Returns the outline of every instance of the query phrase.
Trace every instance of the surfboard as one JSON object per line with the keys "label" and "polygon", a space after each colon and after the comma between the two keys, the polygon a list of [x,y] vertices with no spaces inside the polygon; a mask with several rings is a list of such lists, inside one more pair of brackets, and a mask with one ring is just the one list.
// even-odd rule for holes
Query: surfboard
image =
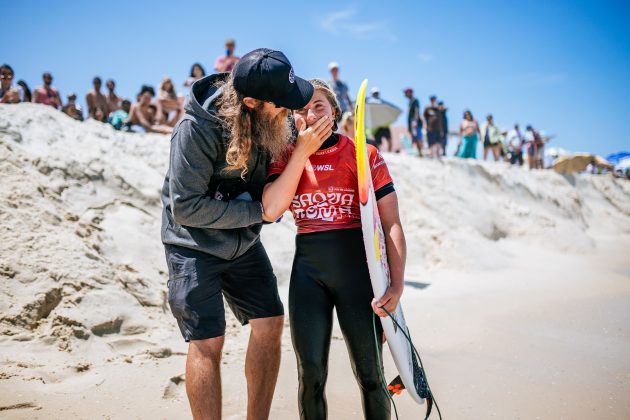
{"label": "surfboard", "polygon": [[[368,82],[366,78],[361,85],[357,98],[355,112],[355,136],[358,182],[361,222],[368,267],[373,291],[376,298],[382,297],[390,283],[390,277],[386,249],[386,243],[381,223],[376,200],[369,163],[364,125],[365,111],[365,95]],[[413,399],[420,404],[424,404],[425,400],[421,395],[427,396],[426,379],[416,359],[411,343],[404,334],[403,329],[410,337],[400,301],[395,311],[392,315],[397,321],[398,327],[389,316],[380,318],[391,354],[403,384]]]}

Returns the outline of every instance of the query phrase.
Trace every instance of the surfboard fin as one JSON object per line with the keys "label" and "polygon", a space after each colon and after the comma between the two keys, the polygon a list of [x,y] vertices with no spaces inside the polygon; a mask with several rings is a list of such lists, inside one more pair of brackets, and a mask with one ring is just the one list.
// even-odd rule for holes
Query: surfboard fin
{"label": "surfboard fin", "polygon": [[392,380],[387,387],[389,392],[390,396],[395,394],[398,395],[405,389],[405,387],[400,376],[398,376]]}

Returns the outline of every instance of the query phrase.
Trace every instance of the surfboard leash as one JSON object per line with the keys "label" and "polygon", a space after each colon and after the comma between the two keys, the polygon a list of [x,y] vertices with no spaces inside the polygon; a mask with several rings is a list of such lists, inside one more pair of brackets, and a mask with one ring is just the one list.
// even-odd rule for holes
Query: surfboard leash
{"label": "surfboard leash", "polygon": [[[418,351],[413,343],[409,334],[397,321],[387,309],[381,306],[380,309],[383,309],[397,327],[403,334],[409,343],[418,362],[421,373],[424,379],[428,396],[424,397],[427,401],[427,409],[425,419],[426,420],[428,419],[432,411],[432,406],[435,405],[440,420],[442,420],[441,410],[440,409],[429,385],[427,376],[421,359]],[[397,410],[391,394],[399,394],[404,387],[401,381],[401,386],[395,385],[387,385],[384,375],[381,371],[380,366],[382,366],[381,357],[381,353],[377,337],[376,322],[377,315],[373,313],[373,326],[375,341],[376,351],[379,363],[379,372],[384,392],[386,392],[390,399],[394,407],[397,420],[398,418]],[[396,382],[396,378],[392,383]]]}
{"label": "surfboard leash", "polygon": [[381,382],[382,389],[391,402],[394,409],[394,412],[397,420],[399,420],[397,409],[396,405],[393,399],[392,393],[390,393],[388,387],[384,374],[384,364],[381,357],[381,353],[377,335],[376,322],[377,315],[373,313],[373,320],[372,318],[374,337],[375,346],[377,357],[378,365],[377,369],[379,373],[379,377]]}

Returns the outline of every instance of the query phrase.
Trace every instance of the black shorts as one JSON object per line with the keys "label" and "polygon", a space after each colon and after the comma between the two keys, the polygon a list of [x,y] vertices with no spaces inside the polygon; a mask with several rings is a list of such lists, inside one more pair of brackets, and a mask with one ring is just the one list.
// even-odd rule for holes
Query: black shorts
{"label": "black shorts", "polygon": [[183,336],[186,341],[207,339],[224,335],[226,326],[223,296],[237,319],[244,325],[251,319],[279,316],[284,314],[284,309],[278,293],[277,281],[265,250],[261,242],[257,242],[243,255],[233,260],[225,260],[200,251],[178,246],[165,244],[166,259],[169,271],[168,292],[169,304]]}
{"label": "black shorts", "polygon": [[441,144],[441,134],[438,132],[429,131],[427,132],[427,136],[428,146],[432,146],[436,144]]}

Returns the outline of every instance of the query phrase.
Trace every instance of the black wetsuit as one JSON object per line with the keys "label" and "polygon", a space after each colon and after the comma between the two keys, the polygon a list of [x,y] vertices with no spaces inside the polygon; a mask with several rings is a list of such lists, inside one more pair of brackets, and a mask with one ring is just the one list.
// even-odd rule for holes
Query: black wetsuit
{"label": "black wetsuit", "polygon": [[[375,346],[371,302],[373,295],[366,259],[362,233],[359,227],[298,234],[296,238],[296,252],[293,263],[289,294],[289,312],[292,340],[298,363],[299,385],[299,406],[300,418],[304,420],[319,420],[327,418],[327,406],[325,394],[334,309],[349,352],[353,371],[360,387],[365,418],[372,420],[390,419],[390,402],[381,385],[378,369],[382,369],[378,362]],[[391,183],[379,189],[376,194],[378,199],[395,190]],[[323,144],[322,149],[333,146],[337,141],[337,136],[333,135]],[[377,322],[379,347],[382,351],[381,337],[382,333],[381,323]]]}
{"label": "black wetsuit", "polygon": [[[292,340],[298,362],[299,384],[299,402],[300,418],[307,420],[327,419],[327,407],[325,393],[334,309],[349,352],[353,371],[361,389],[363,408],[366,419],[390,419],[390,402],[381,385],[378,369],[382,369],[375,350],[371,302],[373,298],[361,229],[355,228],[300,234],[296,238],[296,252],[293,264],[289,294],[289,312]],[[381,324],[377,322],[378,334],[380,344]]]}

